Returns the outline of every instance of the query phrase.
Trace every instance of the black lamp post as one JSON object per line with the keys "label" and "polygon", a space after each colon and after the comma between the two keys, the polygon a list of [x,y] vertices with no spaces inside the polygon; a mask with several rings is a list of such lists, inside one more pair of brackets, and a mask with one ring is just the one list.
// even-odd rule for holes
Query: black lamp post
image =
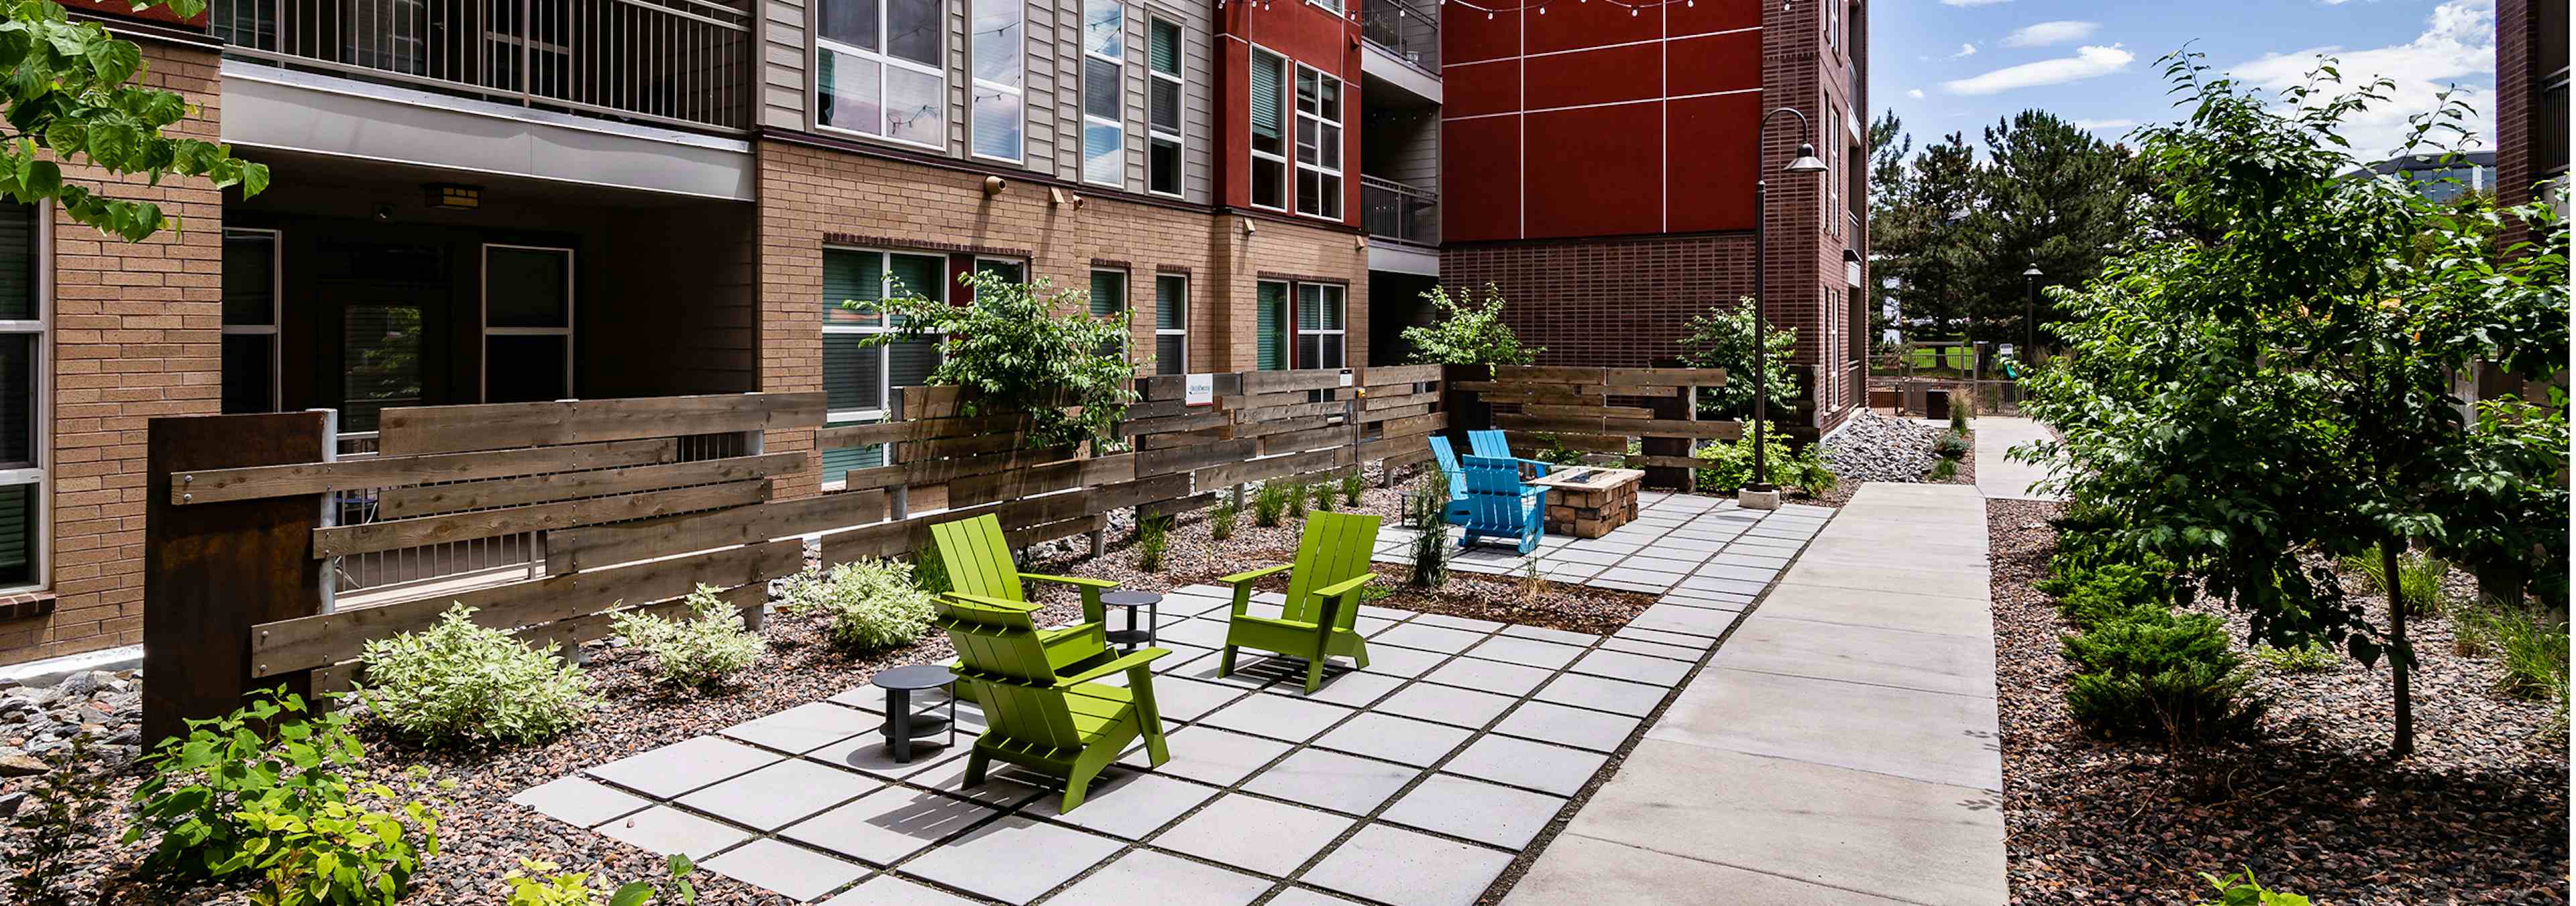
{"label": "black lamp post", "polygon": [[2036,282],[2044,273],[2033,263],[2022,273],[2026,280],[2025,333],[2025,347],[2021,354],[2024,361],[2036,361],[2038,356],[2035,341],[2035,316]]}
{"label": "black lamp post", "polygon": [[[1767,383],[1765,376],[1767,354],[1766,279],[1767,241],[1767,177],[1756,182],[1756,233],[1753,357],[1754,365],[1754,480],[1744,488],[1756,492],[1769,492],[1774,488],[1768,481],[1765,447],[1765,424],[1767,417]],[[1801,125],[1801,140],[1794,158],[1782,168],[1782,173],[1803,174],[1825,172],[1830,168],[1815,155],[1810,122],[1805,114],[1793,108],[1783,107],[1768,112],[1757,127],[1757,170],[1758,174],[1768,127],[1773,118],[1784,112],[1795,116]]]}

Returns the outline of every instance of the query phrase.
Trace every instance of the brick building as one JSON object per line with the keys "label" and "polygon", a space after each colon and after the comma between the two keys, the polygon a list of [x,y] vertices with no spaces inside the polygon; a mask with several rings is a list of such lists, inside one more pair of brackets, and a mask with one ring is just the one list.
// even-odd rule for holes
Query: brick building
{"label": "brick building", "polygon": [[[2564,181],[2569,165],[2569,21],[2567,0],[2501,0],[2497,3],[2496,82],[2496,187],[2501,203],[2515,205],[2530,202],[2543,182],[2560,187],[2559,202],[2564,213]],[[2526,238],[2516,234],[2508,242]]]}

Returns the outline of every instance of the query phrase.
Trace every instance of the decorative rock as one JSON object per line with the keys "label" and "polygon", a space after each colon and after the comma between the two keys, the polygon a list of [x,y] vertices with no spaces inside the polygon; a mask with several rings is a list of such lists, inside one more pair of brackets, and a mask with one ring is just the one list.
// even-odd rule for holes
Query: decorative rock
{"label": "decorative rock", "polygon": [[1934,446],[1942,430],[1928,424],[1863,410],[1852,415],[1841,428],[1822,440],[1822,457],[1833,473],[1850,482],[1882,481],[1917,482],[1933,467],[1937,458]]}
{"label": "decorative rock", "polygon": [[0,777],[12,778],[41,775],[48,771],[48,766],[42,761],[27,755],[0,757]]}
{"label": "decorative rock", "polygon": [[13,818],[30,798],[27,792],[21,791],[0,795],[0,819]]}

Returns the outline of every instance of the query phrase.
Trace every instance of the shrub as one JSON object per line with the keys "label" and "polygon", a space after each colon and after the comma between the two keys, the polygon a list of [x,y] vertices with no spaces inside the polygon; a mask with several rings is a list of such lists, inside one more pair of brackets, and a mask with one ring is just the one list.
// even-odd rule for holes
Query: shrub
{"label": "shrub", "polygon": [[1437,588],[1445,584],[1448,578],[1447,558],[1450,552],[1445,514],[1449,497],[1447,477],[1435,470],[1427,473],[1406,497],[1407,519],[1421,529],[1412,544],[1413,561],[1410,583],[1418,587]]}
{"label": "shrub", "polygon": [[978,392],[962,400],[959,415],[1026,412],[1031,422],[1022,432],[1029,449],[1110,439],[1127,406],[1138,398],[1132,387],[1136,367],[1119,352],[1128,335],[1128,315],[1088,316],[1067,313],[1089,310],[1088,293],[1070,288],[1058,291],[1044,277],[1031,284],[1016,283],[988,270],[977,270],[958,279],[972,288],[973,305],[953,306],[895,286],[886,298],[868,302],[839,300],[846,309],[881,311],[892,328],[861,340],[863,347],[938,336],[939,364],[921,384],[972,387]]}
{"label": "shrub", "polygon": [[266,799],[249,803],[240,817],[255,832],[266,835],[245,848],[261,855],[249,866],[263,871],[263,885],[249,896],[254,906],[338,906],[345,904],[395,905],[424,860],[436,855],[439,813],[428,804],[409,797],[419,793],[426,767],[413,768],[406,796],[383,784],[369,784],[359,792],[384,804],[382,810],[344,801],[326,801],[313,813],[273,808]]}
{"label": "shrub", "polygon": [[2087,671],[2074,677],[2066,696],[2073,717],[2104,735],[2119,738],[2159,738],[2171,742],[2224,738],[2251,731],[2266,707],[2249,689],[2250,677],[2228,646],[2222,622],[2206,614],[2179,614],[2158,606],[2143,606],[2065,641],[2065,655]]}
{"label": "shrub", "polygon": [[2508,695],[2529,699],[2554,698],[2565,708],[2569,690],[2569,636],[2566,625],[2546,625],[2527,608],[2490,601],[2484,604],[2454,608],[2452,617],[2461,646],[2498,656],[2505,673],[2497,682],[2497,690]]}
{"label": "shrub", "polygon": [[2304,896],[2268,890],[2256,881],[2249,868],[2238,874],[2222,878],[2203,872],[2200,877],[2218,891],[2218,899],[2199,902],[2196,906],[2310,906],[2311,901]]}
{"label": "shrub", "polygon": [[934,613],[934,594],[913,581],[912,566],[898,560],[863,558],[833,567],[828,573],[809,570],[790,579],[780,610],[793,615],[823,614],[830,619],[826,634],[836,644],[858,650],[869,650],[913,642],[927,632]]}
{"label": "shrub", "polygon": [[921,589],[935,596],[955,590],[945,566],[944,558],[935,554],[917,554],[912,557],[914,583]]}
{"label": "shrub", "polygon": [[1532,458],[1558,465],[1582,465],[1585,461],[1584,454],[1567,446],[1560,435],[1553,433],[1542,433],[1537,435],[1540,446],[1533,453]]}
{"label": "shrub", "polygon": [[[2404,595],[2409,615],[2439,614],[2448,595],[2443,584],[2452,569],[2448,562],[2422,552],[2407,552],[2400,556],[2398,586]],[[2341,562],[2345,569],[2365,575],[2369,589],[2385,596],[2389,587],[2380,553],[2375,549],[2365,553],[2344,557]]]}
{"label": "shrub", "polygon": [[2255,648],[2255,654],[2267,668],[2277,673],[2313,673],[2332,669],[2336,662],[2334,650],[2320,641],[2312,640],[2304,644],[2286,648],[2265,645]]}
{"label": "shrub", "polygon": [[600,890],[591,885],[589,873],[556,874],[556,863],[522,858],[518,867],[504,876],[510,894],[505,906],[604,906],[634,906],[661,901],[664,894],[670,894],[683,904],[695,904],[695,889],[688,879],[695,866],[685,855],[673,854],[668,857],[669,888],[664,889],[652,882],[637,881],[621,886],[603,902]]}
{"label": "shrub", "polygon": [[1214,541],[1224,541],[1232,536],[1240,513],[1240,508],[1231,497],[1214,507],[1209,519],[1210,538]]}
{"label": "shrub", "polygon": [[[1708,463],[1697,472],[1698,488],[1703,491],[1732,492],[1753,480],[1753,434],[1749,430],[1735,441],[1714,440],[1702,445],[1692,453],[1694,457]],[[1773,426],[1765,431],[1764,453],[1771,481],[1776,485],[1791,485],[1794,480],[1801,478],[1803,470],[1798,461],[1800,454],[1792,451],[1779,427]],[[1830,470],[1823,468],[1819,458],[1816,471],[1830,477]]]}
{"label": "shrub", "polygon": [[1533,609],[1550,590],[1550,585],[1547,579],[1539,573],[1537,560],[1533,558],[1525,562],[1525,569],[1517,585],[1518,606],[1523,609]]}
{"label": "shrub", "polygon": [[1943,458],[1936,461],[1933,467],[1927,475],[1928,480],[1935,482],[1947,482],[1956,478],[1959,468],[1957,460]]}
{"label": "shrub", "polygon": [[1137,523],[1138,570],[1145,572],[1158,572],[1163,568],[1165,555],[1169,546],[1169,532],[1172,522],[1170,515],[1146,517]]}
{"label": "shrub", "polygon": [[1308,496],[1306,485],[1301,482],[1284,484],[1283,491],[1285,498],[1285,515],[1291,519],[1303,519],[1306,513]]}
{"label": "shrub", "polygon": [[1970,420],[1976,408],[1973,395],[1965,392],[1953,392],[1950,396],[1949,430],[1960,435],[1964,435],[1970,431]]}
{"label": "shrub", "polygon": [[1310,487],[1313,492],[1313,509],[1318,512],[1332,512],[1338,493],[1336,485],[1330,482],[1320,481]]}
{"label": "shrub", "polygon": [[685,600],[691,615],[688,619],[674,619],[633,611],[616,614],[612,622],[614,632],[655,657],[655,670],[663,680],[685,687],[712,686],[753,665],[768,648],[761,634],[748,630],[739,610],[719,596],[718,589],[701,583]]}
{"label": "shrub", "polygon": [[1356,507],[1360,505],[1364,489],[1364,481],[1359,471],[1355,469],[1344,474],[1340,480],[1340,490],[1345,507]]}
{"label": "shrub", "polygon": [[1972,448],[1971,443],[1958,428],[1954,428],[1940,433],[1935,442],[1935,452],[1945,458],[1955,460],[1964,458]]}
{"label": "shrub", "polygon": [[510,633],[477,625],[469,618],[475,611],[460,604],[451,608],[436,626],[366,643],[362,651],[363,674],[352,693],[371,719],[385,722],[408,737],[434,744],[477,741],[523,743],[546,739],[582,722],[596,701],[587,694],[584,672],[556,657],[557,645],[533,649]]}
{"label": "shrub", "polygon": [[[1690,333],[1679,341],[1684,348],[1684,362],[1695,368],[1727,368],[1730,379],[1724,386],[1703,388],[1697,393],[1702,416],[1749,421],[1755,393],[1755,337],[1757,328],[1754,301],[1749,297],[1739,297],[1734,306],[1713,306],[1687,323]],[[1766,323],[1761,326],[1764,363],[1762,385],[1770,411],[1784,411],[1794,406],[1799,393],[1792,369],[1783,366],[1795,353],[1797,332]]]}
{"label": "shrub", "polygon": [[1253,496],[1254,524],[1258,527],[1275,527],[1280,525],[1287,502],[1286,487],[1277,481],[1264,482]]}
{"label": "shrub", "polygon": [[1453,299],[1444,288],[1436,286],[1420,295],[1432,305],[1436,320],[1432,325],[1405,328],[1400,336],[1412,349],[1411,362],[1460,365],[1531,364],[1543,348],[1522,346],[1503,318],[1505,302],[1497,287],[1488,282],[1483,305],[1477,305],[1472,289],[1464,289]]}
{"label": "shrub", "polygon": [[74,857],[88,852],[97,833],[93,823],[103,808],[109,773],[92,764],[91,735],[81,731],[45,758],[47,771],[24,790],[29,796],[10,824],[18,831],[15,842],[6,848],[6,862],[11,868],[3,888],[13,895],[12,902],[28,906],[70,906],[73,878],[80,866]]}
{"label": "shrub", "polygon": [[2058,611],[2080,629],[2089,629],[2103,622],[2121,617],[2141,607],[2163,608],[2172,603],[2168,577],[2156,571],[2128,564],[2110,564],[2044,580],[2038,586],[2042,591],[2058,596]]}

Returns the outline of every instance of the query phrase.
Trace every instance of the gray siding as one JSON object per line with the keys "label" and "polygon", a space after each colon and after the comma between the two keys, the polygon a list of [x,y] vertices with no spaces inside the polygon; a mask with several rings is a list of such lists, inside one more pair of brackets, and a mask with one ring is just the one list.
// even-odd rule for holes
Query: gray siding
{"label": "gray siding", "polygon": [[1025,167],[1034,172],[1055,175],[1058,150],[1062,145],[1062,136],[1056,120],[1060,95],[1073,89],[1069,79],[1059,79],[1060,59],[1050,45],[1059,33],[1060,10],[1053,0],[1031,0],[1026,6],[1024,34],[1030,42],[1024,58]]}
{"label": "gray siding", "polygon": [[808,20],[806,0],[769,0],[764,4],[759,121],[762,126],[795,129],[811,128],[806,118],[811,87],[808,83],[809,47],[806,31]]}

